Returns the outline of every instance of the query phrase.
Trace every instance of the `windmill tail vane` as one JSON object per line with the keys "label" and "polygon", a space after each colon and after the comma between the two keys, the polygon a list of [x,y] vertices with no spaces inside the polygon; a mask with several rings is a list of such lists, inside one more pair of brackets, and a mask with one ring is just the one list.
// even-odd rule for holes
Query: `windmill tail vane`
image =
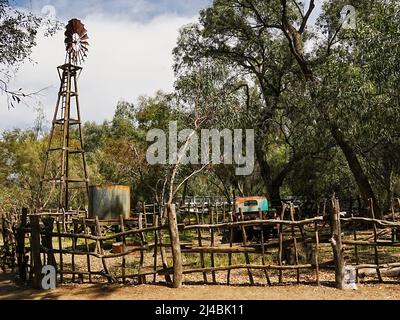
{"label": "windmill tail vane", "polygon": [[67,54],[67,62],[75,65],[79,65],[86,60],[89,45],[87,31],[84,24],[78,19],[73,19],[68,22],[66,27],[65,36],[65,42]]}

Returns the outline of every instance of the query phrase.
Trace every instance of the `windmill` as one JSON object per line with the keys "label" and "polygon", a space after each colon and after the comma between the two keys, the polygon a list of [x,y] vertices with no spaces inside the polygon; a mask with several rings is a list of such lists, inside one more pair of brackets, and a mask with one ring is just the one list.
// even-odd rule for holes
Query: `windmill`
{"label": "windmill", "polygon": [[89,183],[85,155],[80,110],[78,88],[78,79],[83,68],[80,66],[87,56],[88,48],[89,45],[87,31],[83,23],[77,19],[71,19],[66,27],[65,36],[66,57],[65,63],[57,68],[59,77],[61,82],[56,106],[53,119],[49,143],[47,148],[45,164],[41,182],[41,191],[44,183],[50,183],[52,186],[52,190],[58,190],[58,210],[65,212],[69,210],[71,194],[72,190],[84,190],[87,196],[89,191]]}

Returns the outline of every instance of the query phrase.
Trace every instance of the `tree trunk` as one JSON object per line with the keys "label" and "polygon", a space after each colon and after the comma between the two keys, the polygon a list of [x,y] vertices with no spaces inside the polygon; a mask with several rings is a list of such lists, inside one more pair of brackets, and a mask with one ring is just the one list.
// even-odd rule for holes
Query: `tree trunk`
{"label": "tree trunk", "polygon": [[345,156],[351,171],[354,177],[359,188],[360,193],[364,203],[364,205],[368,205],[370,199],[372,199],[374,204],[374,209],[375,215],[377,219],[382,219],[382,213],[376,197],[367,176],[364,172],[359,160],[354,150],[350,144],[345,138],[341,132],[336,126],[331,127],[331,132],[335,140],[341,149]]}
{"label": "tree trunk", "polygon": [[[364,204],[368,205],[370,199],[372,199],[374,204],[374,209],[377,219],[382,219],[382,212],[369,181],[368,178],[364,172],[355,152],[338,127],[332,125],[330,129],[333,137],[343,152],[346,158],[351,171],[359,188]],[[290,48],[298,63],[301,68],[306,80],[311,86],[311,96],[318,101],[317,97],[315,93],[316,91],[314,86],[316,79],[309,65],[309,62],[304,59],[297,59],[301,55],[295,43],[286,35],[290,43]],[[320,107],[319,110],[320,113],[329,124],[329,116],[326,112],[326,110]],[[293,30],[289,30],[289,33],[293,35]]]}
{"label": "tree trunk", "polygon": [[280,189],[282,185],[283,184],[275,184],[275,182],[272,186],[272,188],[270,194],[270,198],[272,207],[274,208],[278,207],[282,205],[282,201],[280,193]]}
{"label": "tree trunk", "polygon": [[272,175],[272,171],[266,158],[265,157],[265,153],[261,147],[262,143],[257,143],[255,148],[256,156],[258,162],[260,167],[261,177],[267,190],[267,192],[271,201],[272,207],[277,207],[281,206],[281,199],[280,190],[283,184],[286,177],[291,171],[293,168],[293,163],[288,163],[282,171],[281,171],[274,179]]}
{"label": "tree trunk", "polygon": [[262,142],[258,141],[255,146],[255,150],[257,161],[260,167],[260,174],[268,193],[271,193],[272,189],[272,174],[271,169],[266,158],[265,157],[265,152],[262,147]]}
{"label": "tree trunk", "polygon": [[173,288],[179,288],[182,286],[183,276],[182,257],[180,243],[178,226],[176,213],[175,209],[175,205],[170,202],[169,201],[167,205],[168,216],[169,222],[169,227],[171,243],[173,260]]}

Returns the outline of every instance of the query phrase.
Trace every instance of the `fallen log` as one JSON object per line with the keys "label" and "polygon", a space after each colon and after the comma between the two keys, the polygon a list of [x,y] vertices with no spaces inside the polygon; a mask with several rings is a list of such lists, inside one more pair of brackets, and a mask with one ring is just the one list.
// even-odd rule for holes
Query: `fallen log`
{"label": "fallen log", "polygon": [[[396,278],[400,277],[400,269],[399,267],[397,268],[389,268],[379,269],[380,271],[381,276],[383,276],[391,278]],[[377,273],[377,268],[361,268],[363,269],[358,269],[358,273],[360,278],[362,278],[375,276],[379,275]]]}

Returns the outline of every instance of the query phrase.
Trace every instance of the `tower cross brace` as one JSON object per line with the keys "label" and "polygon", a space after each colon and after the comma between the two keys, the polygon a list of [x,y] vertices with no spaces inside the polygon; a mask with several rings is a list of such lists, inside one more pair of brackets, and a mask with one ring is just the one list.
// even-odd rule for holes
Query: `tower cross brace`
{"label": "tower cross brace", "polygon": [[[53,119],[49,142],[47,150],[44,169],[41,181],[42,187],[45,182],[53,183],[58,188],[58,209],[68,211],[70,203],[70,191],[74,189],[85,189],[87,198],[89,193],[89,182],[85,155],[80,110],[78,88],[78,79],[81,72],[82,68],[71,63],[67,63],[57,68],[61,82],[57,102]],[[76,155],[80,156],[82,167],[81,175],[71,173],[71,157]],[[57,174],[49,177],[49,165],[50,159],[53,153],[58,160]],[[74,118],[72,115],[74,110],[76,113]]]}

